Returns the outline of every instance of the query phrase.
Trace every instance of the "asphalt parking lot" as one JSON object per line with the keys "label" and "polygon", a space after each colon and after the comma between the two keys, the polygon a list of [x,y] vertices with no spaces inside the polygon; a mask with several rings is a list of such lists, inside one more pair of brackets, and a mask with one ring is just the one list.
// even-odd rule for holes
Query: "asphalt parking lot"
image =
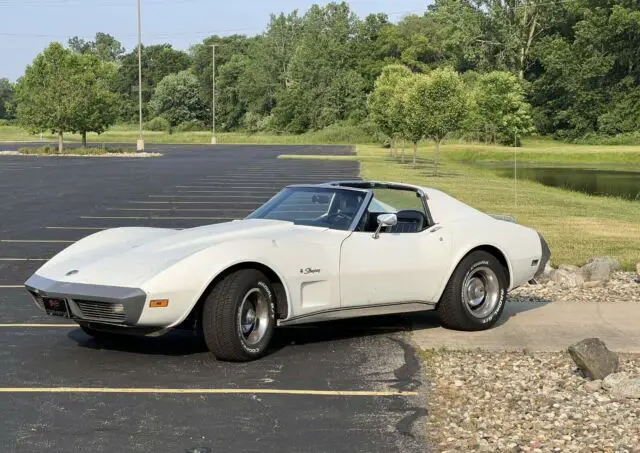
{"label": "asphalt parking lot", "polygon": [[[0,418],[0,451],[111,451],[162,452],[275,451],[351,452],[426,451],[420,434],[426,413],[421,395],[422,380],[418,358],[403,333],[410,328],[410,319],[402,316],[312,325],[278,330],[269,356],[248,364],[217,363],[188,332],[176,332],[160,338],[135,338],[101,346],[69,323],[44,316],[31,301],[21,284],[47,259],[76,240],[102,229],[123,226],[191,227],[242,218],[287,184],[357,178],[357,162],[277,159],[279,154],[349,154],[349,148],[302,146],[207,146],[158,145],[148,147],[165,155],[157,158],[92,158],[0,156]],[[0,149],[13,149],[15,145],[0,145]]]}

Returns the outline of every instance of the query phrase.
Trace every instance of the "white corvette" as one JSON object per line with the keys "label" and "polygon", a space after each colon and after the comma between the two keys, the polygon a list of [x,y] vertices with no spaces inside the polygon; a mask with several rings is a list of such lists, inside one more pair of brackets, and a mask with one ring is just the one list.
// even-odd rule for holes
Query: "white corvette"
{"label": "white corvette", "polygon": [[506,292],[538,276],[551,257],[545,239],[532,229],[484,214],[437,190],[403,184],[353,181],[287,187],[243,220],[183,230],[137,227],[108,229],[78,241],[49,260],[24,284],[39,306],[50,315],[66,317],[76,321],[86,333],[99,339],[116,334],[160,335],[174,328],[189,328],[202,335],[209,349],[218,359],[240,361],[255,359],[265,353],[275,327],[334,319],[436,309],[445,327],[463,330],[483,330],[495,324],[504,308]]}

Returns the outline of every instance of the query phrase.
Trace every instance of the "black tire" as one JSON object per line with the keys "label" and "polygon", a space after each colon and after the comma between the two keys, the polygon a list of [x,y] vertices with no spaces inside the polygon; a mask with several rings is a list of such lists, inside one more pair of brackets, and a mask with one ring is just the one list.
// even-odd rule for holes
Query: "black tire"
{"label": "black tire", "polygon": [[[254,360],[264,355],[270,342],[275,324],[274,294],[268,279],[259,271],[254,269],[244,269],[228,274],[214,286],[204,303],[202,314],[202,327],[204,339],[208,348],[218,360],[233,361],[239,362]],[[251,307],[253,307],[255,323],[251,329],[247,328]]]}
{"label": "black tire", "polygon": [[[466,256],[458,265],[454,271],[445,289],[436,309],[442,324],[449,329],[468,331],[477,331],[489,329],[497,322],[504,308],[508,284],[505,269],[495,256],[487,252],[481,251],[475,251]],[[475,297],[468,297],[471,292]]]}

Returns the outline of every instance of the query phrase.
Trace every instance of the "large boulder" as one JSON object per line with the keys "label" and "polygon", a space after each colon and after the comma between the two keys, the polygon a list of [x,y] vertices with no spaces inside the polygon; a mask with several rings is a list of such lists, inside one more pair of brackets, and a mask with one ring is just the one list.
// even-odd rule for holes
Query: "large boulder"
{"label": "large boulder", "polygon": [[589,338],[569,346],[568,351],[573,360],[587,378],[594,380],[603,380],[609,375],[618,371],[619,363],[618,355],[607,348],[603,341],[598,338]]}
{"label": "large boulder", "polygon": [[585,281],[608,281],[614,272],[620,269],[620,263],[616,260],[606,256],[601,257],[595,257],[590,259],[581,269],[582,277],[583,275]]}
{"label": "large boulder", "polygon": [[551,272],[550,277],[551,280],[562,286],[569,287],[574,287],[581,286],[584,282],[584,278],[580,272],[572,272],[568,270],[564,269],[558,269]]}

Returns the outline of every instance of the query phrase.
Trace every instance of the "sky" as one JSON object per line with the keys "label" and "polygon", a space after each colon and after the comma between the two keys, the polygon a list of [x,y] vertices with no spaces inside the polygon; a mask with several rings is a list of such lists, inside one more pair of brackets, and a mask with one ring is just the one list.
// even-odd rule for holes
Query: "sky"
{"label": "sky", "polygon": [[[136,0],[0,0],[0,78],[5,77],[13,82],[22,75],[26,66],[52,41],[66,42],[70,37],[79,36],[85,39],[92,39],[96,32],[109,33],[121,42],[128,51],[136,46],[137,30]],[[327,1],[296,0],[142,0],[142,21],[143,43],[150,44],[169,42],[176,48],[186,50],[192,45],[213,34],[223,35],[238,34],[254,35],[263,32],[268,22],[270,13],[290,12],[296,9],[302,13],[315,3],[326,5]],[[370,13],[386,12],[392,21],[396,21],[409,14],[421,14],[429,3],[425,0],[352,0],[348,2],[356,13],[362,17]]]}

